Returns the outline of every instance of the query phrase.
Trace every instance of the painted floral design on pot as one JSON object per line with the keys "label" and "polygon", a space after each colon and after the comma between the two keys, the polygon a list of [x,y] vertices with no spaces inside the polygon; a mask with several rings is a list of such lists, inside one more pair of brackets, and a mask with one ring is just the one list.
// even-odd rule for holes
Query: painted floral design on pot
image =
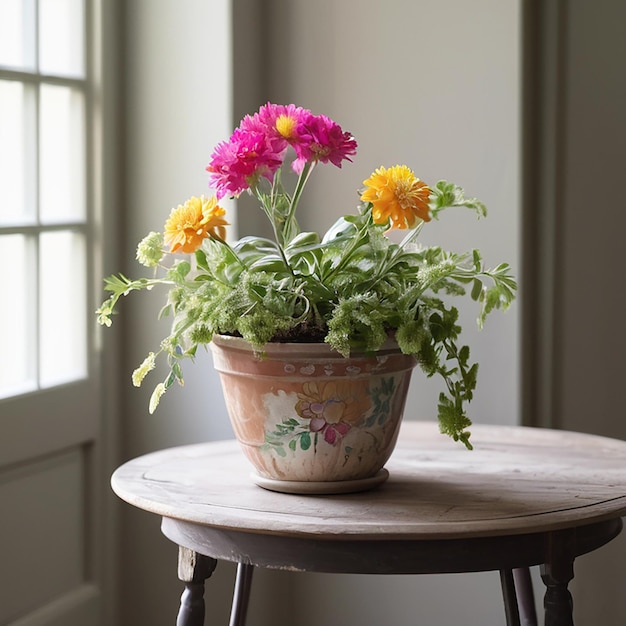
{"label": "painted floral design on pot", "polygon": [[353,425],[358,425],[371,408],[371,401],[367,392],[367,385],[342,381],[308,382],[304,384],[294,411],[301,417],[309,420],[309,427],[311,432],[321,434],[326,442],[332,445],[336,444],[343,436],[347,434]]}
{"label": "painted floral design on pot", "polygon": [[212,346],[215,366],[220,373],[227,406],[235,434],[245,454],[259,475],[275,480],[304,481],[345,481],[372,477],[381,469],[391,454],[396,441],[412,370],[416,363],[414,358],[401,353],[392,342],[374,355],[355,354],[347,359],[324,344],[268,344],[261,355],[239,337],[215,336]]}

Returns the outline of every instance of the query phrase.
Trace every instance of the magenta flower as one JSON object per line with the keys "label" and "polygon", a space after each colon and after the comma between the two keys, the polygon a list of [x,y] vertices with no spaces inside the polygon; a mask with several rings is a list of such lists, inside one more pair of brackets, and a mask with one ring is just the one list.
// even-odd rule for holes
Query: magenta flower
{"label": "magenta flower", "polygon": [[353,137],[327,116],[315,116],[308,110],[293,104],[283,105],[268,103],[252,116],[246,116],[239,127],[244,131],[264,133],[278,151],[288,144],[293,146],[297,157],[293,164],[293,169],[300,174],[306,162],[314,163],[320,161],[324,163],[330,162],[341,168],[342,161],[356,154],[357,144]]}
{"label": "magenta flower", "polygon": [[293,105],[280,105],[268,103],[261,107],[257,113],[245,116],[228,141],[220,143],[214,151],[207,169],[211,175],[211,183],[218,199],[228,196],[237,196],[243,191],[256,187],[263,177],[271,183],[276,172],[282,165],[289,145],[295,150],[296,158],[292,165],[294,171],[301,174],[306,163],[330,162],[341,168],[342,161],[355,154],[357,145],[353,137],[327,116],[314,116],[309,110]]}
{"label": "magenta flower", "polygon": [[259,111],[252,116],[246,116],[242,121],[240,128],[247,131],[265,132],[271,140],[275,140],[281,142],[293,143],[299,140],[298,132],[302,124],[311,114],[309,110],[298,107],[293,104],[285,105],[280,105],[268,103],[259,109]]}
{"label": "magenta flower", "polygon": [[257,185],[261,178],[265,178],[271,182],[275,173],[282,164],[287,144],[271,141],[266,133],[238,128],[233,133],[229,141],[218,144],[213,153],[209,164],[206,169],[211,173],[211,182],[215,189],[217,198],[220,199],[225,196],[238,196],[241,192]]}
{"label": "magenta flower", "polygon": [[339,125],[326,116],[311,114],[304,119],[298,129],[298,139],[293,144],[297,157],[292,168],[297,172],[301,172],[306,162],[314,163],[319,161],[323,163],[330,162],[340,168],[343,160],[352,160],[348,157],[356,154],[357,143],[350,133],[343,131]]}

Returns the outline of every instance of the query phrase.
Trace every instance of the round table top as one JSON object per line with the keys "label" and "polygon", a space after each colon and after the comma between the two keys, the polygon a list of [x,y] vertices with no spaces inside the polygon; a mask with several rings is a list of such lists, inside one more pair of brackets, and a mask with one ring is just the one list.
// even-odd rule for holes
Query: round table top
{"label": "round table top", "polygon": [[386,466],[390,473],[388,481],[370,492],[325,496],[279,494],[254,485],[250,477],[251,467],[234,440],[177,447],[152,453],[124,463],[112,476],[112,488],[127,503],[162,516],[215,528],[289,537],[317,537],[327,539],[447,539],[525,534],[576,527],[626,515],[626,442],[565,431],[519,427],[476,425],[472,427],[473,452],[438,432],[436,423],[404,421],[396,449]]}

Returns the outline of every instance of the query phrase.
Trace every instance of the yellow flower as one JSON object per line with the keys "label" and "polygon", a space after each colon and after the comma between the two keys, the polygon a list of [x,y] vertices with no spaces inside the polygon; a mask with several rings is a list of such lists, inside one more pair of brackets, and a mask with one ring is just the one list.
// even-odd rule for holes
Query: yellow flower
{"label": "yellow flower", "polygon": [[229,224],[222,218],[226,211],[218,205],[215,197],[208,198],[202,196],[191,198],[181,205],[172,210],[164,228],[164,242],[170,246],[170,252],[194,253],[201,245],[203,240],[208,237],[225,239],[225,226]]}
{"label": "yellow flower", "polygon": [[421,220],[430,222],[429,204],[430,189],[425,183],[415,176],[411,169],[404,165],[397,165],[388,169],[381,166],[363,184],[367,187],[360,197],[362,201],[372,203],[372,215],[375,224],[390,224],[390,228],[406,229],[415,227]]}

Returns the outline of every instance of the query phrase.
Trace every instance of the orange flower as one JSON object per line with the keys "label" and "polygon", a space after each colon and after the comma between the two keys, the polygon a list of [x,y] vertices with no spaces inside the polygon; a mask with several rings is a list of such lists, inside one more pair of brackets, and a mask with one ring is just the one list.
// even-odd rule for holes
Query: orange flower
{"label": "orange flower", "polygon": [[202,196],[191,198],[181,205],[172,210],[164,228],[164,242],[170,246],[170,252],[193,253],[201,246],[203,240],[208,237],[225,239],[225,226],[229,224],[222,218],[226,211],[218,205],[215,197],[208,198]]}
{"label": "orange flower", "polygon": [[389,224],[391,229],[406,229],[415,227],[420,220],[430,221],[429,204],[430,188],[416,176],[406,165],[397,165],[388,169],[380,166],[363,184],[367,187],[361,196],[362,201],[372,203],[372,215],[375,224]]}

